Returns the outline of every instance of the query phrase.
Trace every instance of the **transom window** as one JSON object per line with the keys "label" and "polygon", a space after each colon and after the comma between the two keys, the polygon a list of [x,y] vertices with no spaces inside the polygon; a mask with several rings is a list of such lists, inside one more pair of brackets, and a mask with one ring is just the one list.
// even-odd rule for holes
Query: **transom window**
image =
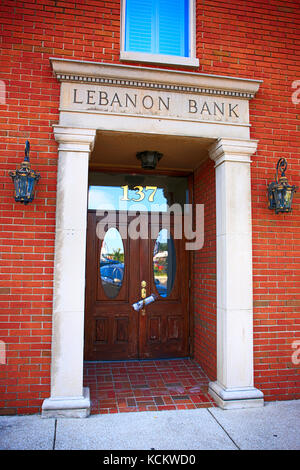
{"label": "transom window", "polygon": [[122,44],[120,58],[126,60],[152,62],[156,63],[198,66],[199,62],[195,57],[194,0],[124,0],[122,10]]}

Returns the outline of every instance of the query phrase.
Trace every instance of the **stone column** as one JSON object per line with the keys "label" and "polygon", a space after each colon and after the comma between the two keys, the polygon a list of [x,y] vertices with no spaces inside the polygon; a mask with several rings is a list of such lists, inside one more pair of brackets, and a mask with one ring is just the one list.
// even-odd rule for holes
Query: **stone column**
{"label": "stone column", "polygon": [[87,207],[88,181],[88,168],[89,156],[93,146],[96,134],[96,130],[71,128],[54,126],[54,137],[59,144],[56,216],[56,228],[54,274],[53,311],[52,353],[51,368],[51,396],[42,403],[42,417],[84,417],[89,415],[90,407],[89,390],[83,387],[83,350],[84,328],[85,270]]}
{"label": "stone column", "polygon": [[216,193],[216,230],[217,252],[217,381],[209,384],[209,392],[221,408],[239,408],[259,406],[263,406],[263,393],[253,386],[253,300],[252,277],[252,234],[250,157],[257,149],[257,141],[234,139],[219,139],[209,148],[209,156],[215,161]]}

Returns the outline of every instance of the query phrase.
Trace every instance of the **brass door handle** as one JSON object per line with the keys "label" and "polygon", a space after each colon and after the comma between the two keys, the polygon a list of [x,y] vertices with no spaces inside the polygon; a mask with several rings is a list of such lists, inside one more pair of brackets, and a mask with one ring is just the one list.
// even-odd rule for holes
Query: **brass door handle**
{"label": "brass door handle", "polygon": [[146,298],[147,294],[146,293],[146,285],[147,285],[146,281],[142,281],[141,284],[141,297],[142,299]]}
{"label": "brass door handle", "polygon": [[143,306],[141,310],[141,315],[144,316],[146,315],[145,302],[145,300],[144,300],[147,296],[146,289],[146,285],[147,285],[146,281],[143,280],[141,283],[141,299],[143,299]]}

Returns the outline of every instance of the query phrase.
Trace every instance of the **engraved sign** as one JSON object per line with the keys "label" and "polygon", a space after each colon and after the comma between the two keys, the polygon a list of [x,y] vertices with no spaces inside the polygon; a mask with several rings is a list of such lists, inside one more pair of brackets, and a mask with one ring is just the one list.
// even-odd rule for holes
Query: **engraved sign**
{"label": "engraved sign", "polygon": [[115,114],[120,115],[124,114],[137,116],[156,117],[167,119],[222,122],[242,124],[248,122],[248,100],[240,99],[228,95],[224,92],[219,97],[217,91],[206,94],[189,92],[185,89],[180,91],[151,89],[119,86],[100,85],[81,83],[62,83],[62,94],[61,109],[65,110]]}

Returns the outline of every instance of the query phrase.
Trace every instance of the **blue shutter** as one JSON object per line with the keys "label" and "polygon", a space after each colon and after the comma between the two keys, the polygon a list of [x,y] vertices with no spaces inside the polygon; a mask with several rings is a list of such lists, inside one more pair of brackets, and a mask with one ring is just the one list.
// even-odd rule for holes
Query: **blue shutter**
{"label": "blue shutter", "polygon": [[130,51],[169,55],[184,56],[189,57],[189,0],[126,0],[125,25],[125,51]]}
{"label": "blue shutter", "polygon": [[154,45],[153,29],[154,11],[153,0],[126,0],[126,10],[125,17],[126,15],[125,28],[125,50],[129,51],[153,53]]}
{"label": "blue shutter", "polygon": [[189,28],[189,0],[158,0],[158,31],[159,45],[157,53],[168,55],[184,56],[188,57],[189,53],[189,34],[188,36]]}

